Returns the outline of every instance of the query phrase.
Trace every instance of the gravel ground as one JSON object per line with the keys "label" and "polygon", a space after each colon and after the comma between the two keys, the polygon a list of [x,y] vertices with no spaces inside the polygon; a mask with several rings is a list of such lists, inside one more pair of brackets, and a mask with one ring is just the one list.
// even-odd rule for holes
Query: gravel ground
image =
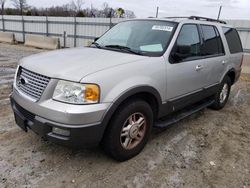
{"label": "gravel ground", "polygon": [[[246,188],[250,187],[250,76],[243,75],[238,83],[232,88],[232,92],[228,103],[224,109],[220,111],[215,111],[206,109],[164,130],[154,130],[150,140],[146,147],[140,155],[128,161],[121,163],[116,162],[108,157],[98,148],[90,150],[74,150],[43,141],[37,136],[31,132],[25,133],[16,126],[14,120],[10,107],[8,97],[10,91],[10,87],[9,83],[0,83],[0,187],[121,187],[190,187],[195,188],[206,187],[233,188],[235,187]],[[35,53],[40,52],[40,50],[18,46],[13,46],[0,44],[0,58],[6,58],[6,61],[0,60],[2,68],[15,68],[17,60],[24,56]],[[7,71],[2,71],[1,76]]]}
{"label": "gravel ground", "polygon": [[41,52],[44,50],[41,50],[33,48],[26,47],[19,45],[14,45],[4,44],[0,43],[0,84],[7,84],[13,82],[14,72],[15,74],[15,69],[17,65],[17,62],[22,58],[26,56],[28,56],[32,54]]}

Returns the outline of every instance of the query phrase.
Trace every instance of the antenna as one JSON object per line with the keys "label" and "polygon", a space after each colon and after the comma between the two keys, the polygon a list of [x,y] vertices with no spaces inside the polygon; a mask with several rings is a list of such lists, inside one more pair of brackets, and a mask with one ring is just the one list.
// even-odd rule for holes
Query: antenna
{"label": "antenna", "polygon": [[156,18],[158,18],[159,8],[160,7],[157,7],[156,14]]}
{"label": "antenna", "polygon": [[217,19],[218,21],[220,18],[222,7],[221,5],[219,11]]}

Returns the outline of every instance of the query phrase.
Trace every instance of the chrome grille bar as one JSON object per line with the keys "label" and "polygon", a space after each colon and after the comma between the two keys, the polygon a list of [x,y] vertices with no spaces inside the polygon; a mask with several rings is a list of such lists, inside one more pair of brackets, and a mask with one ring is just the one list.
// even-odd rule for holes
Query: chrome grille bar
{"label": "chrome grille bar", "polygon": [[16,83],[17,89],[27,96],[35,100],[33,101],[38,101],[42,95],[50,80],[50,78],[46,76],[30,71],[22,67],[19,67]]}

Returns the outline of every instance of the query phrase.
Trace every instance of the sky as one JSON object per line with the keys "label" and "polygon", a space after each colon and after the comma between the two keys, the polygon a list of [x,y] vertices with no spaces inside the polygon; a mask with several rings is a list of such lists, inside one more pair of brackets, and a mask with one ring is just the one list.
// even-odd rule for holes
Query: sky
{"label": "sky", "polygon": [[[176,16],[188,16],[193,15],[204,16],[213,18],[217,18],[219,8],[222,4],[223,8],[221,14],[221,19],[250,19],[250,0],[85,0],[84,8],[91,7],[91,3],[95,8],[101,8],[104,2],[106,2],[113,8],[121,8],[134,11],[136,17],[140,18],[144,18],[148,17],[155,16],[156,12],[156,7],[159,6],[159,17]],[[71,2],[71,0],[26,0],[31,5],[39,7],[48,7],[54,5],[60,5],[65,4]]]}

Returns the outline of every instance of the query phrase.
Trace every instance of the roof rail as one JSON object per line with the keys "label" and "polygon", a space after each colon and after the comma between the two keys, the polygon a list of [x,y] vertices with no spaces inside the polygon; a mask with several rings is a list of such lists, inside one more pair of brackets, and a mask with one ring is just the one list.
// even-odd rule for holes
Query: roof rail
{"label": "roof rail", "polygon": [[177,17],[163,17],[169,19],[167,18],[172,19],[177,18],[175,19],[182,18],[188,18],[190,17],[181,16]]}
{"label": "roof rail", "polygon": [[195,16],[191,16],[187,18],[190,18],[188,19],[197,20],[202,20],[200,21],[204,20],[205,21],[216,22],[224,24],[228,24],[224,21],[215,19],[203,17]]}

